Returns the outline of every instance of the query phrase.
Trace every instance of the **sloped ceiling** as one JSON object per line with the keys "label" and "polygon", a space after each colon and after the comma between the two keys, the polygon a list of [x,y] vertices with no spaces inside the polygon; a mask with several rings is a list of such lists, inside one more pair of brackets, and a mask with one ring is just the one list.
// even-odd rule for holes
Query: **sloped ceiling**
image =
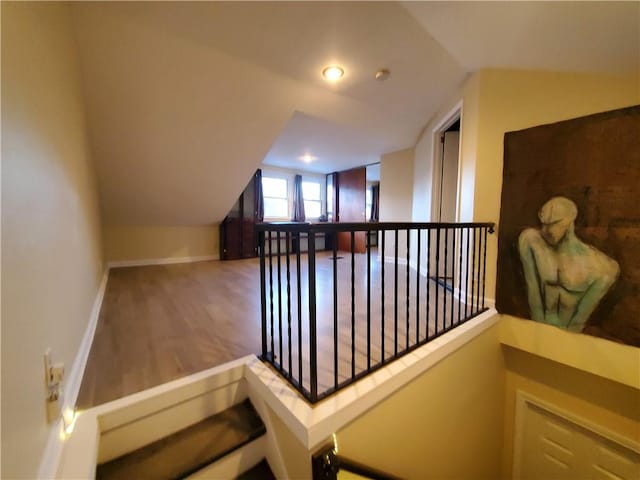
{"label": "sloped ceiling", "polygon": [[[108,224],[191,225],[220,222],[291,118],[310,118],[334,131],[357,132],[359,142],[376,141],[367,151],[379,154],[413,145],[424,122],[442,98],[461,83],[465,73],[398,3],[351,4],[333,3],[75,3],[75,19],[85,85],[90,133],[97,168],[104,218]],[[341,62],[348,74],[340,85],[329,85],[320,78],[321,68],[330,62]],[[372,75],[383,65],[394,69],[393,82],[376,83]]]}
{"label": "sloped ceiling", "polygon": [[468,70],[473,71],[482,68],[495,67],[578,72],[595,72],[621,74],[637,72],[640,67],[640,1],[592,1],[505,2],[495,1],[491,2],[402,2],[405,7],[436,40],[446,47],[447,51]]}
{"label": "sloped ceiling", "polygon": [[[511,4],[439,2],[416,3],[376,2],[80,2],[72,4],[84,81],[91,141],[97,169],[104,219],[107,224],[170,225],[201,225],[221,221],[261,161],[284,166],[300,165],[302,149],[320,158],[309,169],[327,172],[369,162],[384,153],[413,146],[420,131],[442,101],[462,83],[470,71],[486,66],[619,71],[638,67],[630,59],[637,51],[637,5],[609,8],[603,3],[579,3],[560,8],[528,3]],[[337,62],[347,70],[343,81],[328,85],[319,75],[323,67]],[[378,68],[390,68],[392,76],[383,83],[373,79]]]}

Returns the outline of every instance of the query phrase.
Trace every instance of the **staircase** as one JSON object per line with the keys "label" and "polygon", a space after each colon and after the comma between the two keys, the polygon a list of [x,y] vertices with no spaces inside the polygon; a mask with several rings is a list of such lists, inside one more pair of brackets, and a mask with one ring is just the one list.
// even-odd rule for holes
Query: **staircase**
{"label": "staircase", "polygon": [[[96,478],[102,480],[145,478],[164,479],[187,478],[236,478],[245,480],[258,479],[276,479],[264,457],[261,441],[266,433],[265,426],[249,399],[242,402],[197,423],[124,455],[99,465],[96,472]],[[235,474],[239,465],[252,458],[256,459],[240,477]]]}

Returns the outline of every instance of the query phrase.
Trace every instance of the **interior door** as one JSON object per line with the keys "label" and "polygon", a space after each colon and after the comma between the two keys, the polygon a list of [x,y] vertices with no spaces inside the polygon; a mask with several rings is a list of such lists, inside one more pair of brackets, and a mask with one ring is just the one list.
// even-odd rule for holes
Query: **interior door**
{"label": "interior door", "polygon": [[[339,198],[338,213],[339,222],[365,222],[366,198],[366,168],[362,167],[338,173],[338,194]],[[338,250],[351,252],[351,237],[349,232],[340,232],[338,235]],[[366,249],[365,232],[355,232],[355,253],[364,253]]]}
{"label": "interior door", "polygon": [[443,158],[440,175],[440,188],[439,209],[438,222],[456,222],[456,216],[457,189],[458,177],[459,139],[459,132],[454,131],[444,133],[444,139]]}
{"label": "interior door", "polygon": [[[434,216],[437,222],[452,223],[456,222],[457,197],[459,146],[459,131],[448,131],[443,133],[442,144],[441,161],[436,175],[438,175],[435,192],[437,196],[436,200]],[[443,236],[440,241],[439,250],[438,281],[452,289],[453,271],[451,261],[454,243],[454,236],[449,232],[446,244]],[[447,274],[445,279],[445,246],[447,253]],[[435,262],[435,249],[433,249],[432,262]]]}

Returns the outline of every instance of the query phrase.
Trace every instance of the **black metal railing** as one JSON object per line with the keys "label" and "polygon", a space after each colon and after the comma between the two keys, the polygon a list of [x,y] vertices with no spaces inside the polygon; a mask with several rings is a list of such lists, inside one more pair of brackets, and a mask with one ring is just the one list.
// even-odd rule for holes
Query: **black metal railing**
{"label": "black metal railing", "polygon": [[[257,225],[260,265],[262,359],[270,364],[311,403],[321,400],[370,373],[485,311],[485,284],[487,237],[494,229],[494,223],[262,223]],[[378,247],[373,247],[370,232],[378,232]]]}
{"label": "black metal railing", "polygon": [[399,478],[384,472],[380,471],[362,463],[354,461],[337,454],[337,448],[335,445],[325,447],[312,456],[312,480],[338,480],[341,471],[345,471],[355,475],[349,476],[352,478],[359,478],[377,480],[395,480]]}

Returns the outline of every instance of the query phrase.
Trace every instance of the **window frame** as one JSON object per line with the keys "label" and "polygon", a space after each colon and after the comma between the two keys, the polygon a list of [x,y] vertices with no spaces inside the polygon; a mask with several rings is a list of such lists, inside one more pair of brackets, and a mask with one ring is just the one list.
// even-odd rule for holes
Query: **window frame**
{"label": "window frame", "polygon": [[[307,220],[318,220],[322,217],[323,213],[322,202],[323,195],[322,194],[322,181],[319,179],[306,179],[303,175],[302,183],[303,199],[305,206],[305,216]],[[317,198],[311,198],[307,199],[305,196],[305,191],[304,184],[314,184],[318,186],[318,194]],[[315,216],[309,216],[307,209],[307,202],[317,203],[318,207],[319,215]]]}
{"label": "window frame", "polygon": [[[264,205],[265,206],[264,219],[266,221],[286,221],[290,219],[291,205],[291,184],[290,179],[285,176],[272,174],[265,174],[263,171],[262,182],[266,179],[280,180],[285,182],[285,197],[279,197],[269,196],[265,194],[264,183],[262,185]],[[285,216],[275,216],[267,215],[266,206],[267,202],[266,201],[267,198],[281,200],[285,200],[287,213]]]}

